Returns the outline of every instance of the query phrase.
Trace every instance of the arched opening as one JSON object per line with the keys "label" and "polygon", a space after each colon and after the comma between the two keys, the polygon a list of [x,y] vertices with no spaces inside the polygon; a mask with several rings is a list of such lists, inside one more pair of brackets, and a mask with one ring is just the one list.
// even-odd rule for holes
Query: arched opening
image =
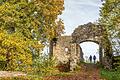
{"label": "arched opening", "polygon": [[95,63],[96,63],[100,61],[99,56],[100,56],[99,53],[99,44],[95,42],[91,41],[84,41],[86,42],[82,42],[79,44],[82,50],[83,54],[84,62],[89,63],[90,63],[90,54],[92,56],[92,60],[91,63],[94,63],[94,59],[93,58],[95,54],[96,60],[95,58]]}

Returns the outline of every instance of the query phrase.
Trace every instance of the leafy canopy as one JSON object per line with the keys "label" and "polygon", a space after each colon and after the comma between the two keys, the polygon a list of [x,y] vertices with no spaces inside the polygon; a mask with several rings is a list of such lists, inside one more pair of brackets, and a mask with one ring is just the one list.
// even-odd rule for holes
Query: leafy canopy
{"label": "leafy canopy", "polygon": [[49,40],[61,34],[62,33],[64,28],[63,23],[61,19],[57,20],[58,16],[59,15],[63,12],[61,11],[65,8],[63,7],[64,1],[62,0],[0,0],[0,55],[2,58],[2,60],[7,61],[7,67],[8,65],[10,70],[14,69],[17,67],[19,62],[20,62],[22,66],[28,65],[32,63],[32,51],[34,51],[30,48],[34,48],[38,53],[42,47],[43,48],[44,43]]}
{"label": "leafy canopy", "polygon": [[[101,22],[102,26],[103,24],[108,34],[109,40],[111,41],[112,45],[113,52],[118,54],[119,56],[120,50],[119,51],[120,43],[120,0],[105,0],[105,3],[103,3],[103,7],[101,9],[100,17],[101,15],[100,20],[100,24]],[[115,58],[118,60],[114,63],[113,61],[113,64],[118,64],[120,68],[120,61],[119,63],[120,58],[118,57],[119,58]]]}

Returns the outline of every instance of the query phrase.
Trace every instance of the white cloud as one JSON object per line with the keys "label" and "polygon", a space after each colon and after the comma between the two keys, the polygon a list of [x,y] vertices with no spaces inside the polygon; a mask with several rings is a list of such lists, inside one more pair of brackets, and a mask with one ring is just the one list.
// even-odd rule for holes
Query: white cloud
{"label": "white cloud", "polygon": [[99,16],[99,7],[101,4],[100,0],[65,0],[65,11],[63,11],[63,13],[60,17],[64,20],[65,26],[66,31],[65,29],[66,34],[69,34],[69,36],[78,25],[83,24],[90,22],[93,22],[97,20]]}
{"label": "white cloud", "polygon": [[[102,3],[101,4],[101,0],[65,0],[65,9],[64,13],[60,16],[64,21],[65,25],[65,30],[66,34],[64,35],[71,35],[71,34],[76,27],[78,27],[78,25],[81,25],[89,22],[93,22],[97,20],[99,16],[99,7],[100,7]],[[98,48],[100,47],[96,44],[94,43],[90,43],[89,42],[81,44],[81,46],[83,49],[84,53],[86,53],[88,54],[84,54],[84,59],[86,55],[87,56],[89,57],[90,53],[91,55],[93,54],[97,55],[95,56],[97,56],[97,60],[99,60],[99,54],[95,54],[96,53]]]}

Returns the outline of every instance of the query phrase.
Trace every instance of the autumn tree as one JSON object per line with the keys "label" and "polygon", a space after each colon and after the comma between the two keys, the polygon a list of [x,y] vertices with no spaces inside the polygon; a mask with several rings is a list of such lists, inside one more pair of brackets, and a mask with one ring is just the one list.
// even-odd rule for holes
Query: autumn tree
{"label": "autumn tree", "polygon": [[[112,44],[113,51],[117,53],[119,53],[120,41],[120,1],[118,0],[104,0],[103,6],[100,11],[100,24],[105,26],[103,27],[105,28],[108,35],[108,37]],[[117,48],[116,46],[117,44]]]}
{"label": "autumn tree", "polygon": [[[44,47],[44,43],[49,40],[58,35],[55,34],[61,34],[62,30],[63,32],[64,27],[62,22],[61,19],[58,19],[58,15],[59,15],[63,12],[61,11],[65,8],[63,7],[64,1],[62,0],[1,0],[0,3],[0,56],[3,58],[1,59],[7,62],[7,69],[10,70],[14,70],[19,66],[27,66],[32,64],[32,57],[33,49],[35,49],[34,53],[39,53],[40,49]],[[58,29],[59,31],[59,32],[57,31]]]}
{"label": "autumn tree", "polygon": [[106,29],[109,35],[109,38],[113,38],[111,39],[118,37],[120,37],[119,35],[120,33],[120,27],[119,29],[120,25],[120,14],[119,16],[120,12],[120,1],[118,0],[105,0],[104,4],[103,2],[103,6],[101,9],[100,17],[101,15],[100,19],[100,23],[105,26]]}

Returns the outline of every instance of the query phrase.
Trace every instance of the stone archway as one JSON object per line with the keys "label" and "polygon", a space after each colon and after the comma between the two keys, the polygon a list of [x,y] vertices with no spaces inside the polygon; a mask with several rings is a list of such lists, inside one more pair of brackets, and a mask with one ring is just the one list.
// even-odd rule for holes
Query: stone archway
{"label": "stone archway", "polygon": [[[83,53],[79,44],[86,41],[91,41],[97,43],[99,46],[99,53],[101,54],[99,54],[101,65],[102,63],[105,67],[110,69],[111,68],[112,58],[112,51],[110,42],[107,36],[106,30],[102,28],[104,27],[102,26],[97,24],[87,23],[89,24],[82,25],[75,29],[71,36],[60,36],[58,37],[56,42],[55,42],[55,45],[53,45],[54,44],[53,42],[52,44],[51,46],[50,44],[50,51],[51,51],[50,53],[55,57],[56,57],[58,64],[59,62],[65,64],[69,63],[70,65],[70,70],[74,70],[75,66],[77,66],[78,63],[83,60]],[[106,57],[103,57],[103,53],[104,55]],[[104,44],[108,43],[107,44],[107,45]],[[104,49],[104,53],[103,51]],[[52,46],[52,48],[51,47]]]}
{"label": "stone archway", "polygon": [[97,25],[90,23],[83,25],[77,27],[79,28],[76,28],[72,34],[72,39],[73,43],[75,43],[79,44],[83,42],[89,41],[94,42],[98,44],[100,46],[99,51],[100,55],[99,53],[100,58],[98,59],[100,59],[100,63],[104,62],[103,61],[102,59],[103,55],[101,54],[103,54],[102,50],[103,52],[102,48],[103,50],[102,45],[103,31],[103,30],[102,26]]}
{"label": "stone archway", "polygon": [[[99,57],[100,63],[106,66],[108,67],[106,68],[110,68],[112,66],[108,65],[112,63],[111,61],[112,61],[111,57],[113,56],[109,56],[112,55],[111,50],[110,52],[111,48],[111,45],[109,40],[108,37],[104,36],[106,34],[105,29],[102,28],[104,27],[98,24],[88,23],[89,24],[86,24],[82,25],[77,27],[79,28],[76,28],[72,34],[72,43],[74,43],[79,44],[83,42],[90,41],[97,43],[99,46]],[[106,39],[108,44],[107,45],[106,47],[104,44],[105,42],[102,40]],[[103,53],[105,56],[106,57],[103,57]],[[107,54],[111,54],[109,55]]]}

